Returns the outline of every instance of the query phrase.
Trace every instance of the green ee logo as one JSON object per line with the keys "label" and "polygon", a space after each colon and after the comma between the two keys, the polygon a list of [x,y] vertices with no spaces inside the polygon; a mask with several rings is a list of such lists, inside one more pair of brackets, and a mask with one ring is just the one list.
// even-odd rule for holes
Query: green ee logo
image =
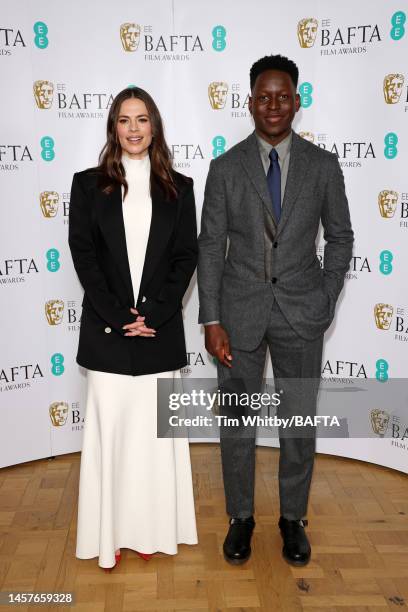
{"label": "green ee logo", "polygon": [[223,25],[218,25],[213,28],[212,32],[213,38],[212,47],[214,51],[221,52],[226,48],[226,39],[225,41],[226,34],[226,30]]}
{"label": "green ee logo", "polygon": [[391,273],[393,269],[392,263],[393,259],[393,254],[388,250],[383,250],[380,254],[380,262],[379,269],[382,274],[387,275],[391,274]]}
{"label": "green ee logo", "polygon": [[389,379],[388,372],[389,366],[388,362],[384,359],[378,359],[376,362],[376,379],[380,382],[385,382]]}
{"label": "green ee logo", "polygon": [[65,369],[64,365],[64,357],[61,353],[57,353],[51,356],[51,370],[53,375],[55,376],[59,376],[63,374]]}
{"label": "green ee logo", "polygon": [[398,135],[392,132],[387,134],[384,138],[385,147],[384,150],[384,154],[387,159],[392,159],[396,157],[398,153],[397,145],[398,141]]}
{"label": "green ee logo", "polygon": [[43,49],[47,48],[49,42],[47,37],[48,31],[48,26],[43,22],[39,21],[34,24],[33,28],[35,35],[34,42],[38,49]]}
{"label": "green ee logo", "polygon": [[213,149],[212,155],[214,159],[215,158],[216,158],[224,153],[225,153],[226,139],[222,136],[218,135],[220,136],[215,136],[212,141]]}
{"label": "green ee logo", "polygon": [[406,21],[406,14],[402,11],[398,11],[394,13],[391,19],[392,29],[391,27],[390,35],[393,40],[399,40],[404,37],[405,31],[404,25]]}
{"label": "green ee logo", "polygon": [[55,144],[53,138],[48,136],[45,136],[41,139],[40,144],[42,150],[41,151],[41,156],[43,160],[49,162],[53,160],[55,156],[54,145]]}
{"label": "green ee logo", "polygon": [[51,248],[46,252],[47,266],[48,271],[52,272],[56,272],[60,269],[60,264],[59,260],[60,254],[58,250],[54,248]]}
{"label": "green ee logo", "polygon": [[312,94],[313,90],[313,88],[312,84],[308,82],[303,82],[299,87],[299,93],[301,101],[301,105],[303,108],[307,108],[311,106],[313,102]]}

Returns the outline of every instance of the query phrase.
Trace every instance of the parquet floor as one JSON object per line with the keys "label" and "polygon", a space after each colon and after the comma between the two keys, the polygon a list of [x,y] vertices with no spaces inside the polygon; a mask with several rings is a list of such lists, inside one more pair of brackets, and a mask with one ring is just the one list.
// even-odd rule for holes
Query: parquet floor
{"label": "parquet floor", "polygon": [[[157,555],[149,562],[142,561],[132,551],[125,551],[122,563],[112,574],[105,574],[94,560],[80,561],[75,558],[77,495],[80,454],[73,454],[4,469],[0,472],[0,591],[75,592],[75,612],[161,611],[266,612],[378,612],[382,610],[402,610],[408,608],[408,478],[403,474],[366,463],[322,455],[317,456],[309,510],[309,533],[313,552],[312,560],[306,568],[292,568],[281,559],[281,540],[277,528],[279,510],[277,478],[278,450],[258,447],[257,456],[256,529],[253,540],[253,556],[245,566],[236,567],[226,564],[222,556],[222,545],[227,526],[221,475],[219,446],[211,444],[191,444],[191,450],[199,534],[199,546],[180,546],[178,556]],[[25,606],[0,606],[0,610],[33,610]],[[47,608],[61,611],[61,605]]]}

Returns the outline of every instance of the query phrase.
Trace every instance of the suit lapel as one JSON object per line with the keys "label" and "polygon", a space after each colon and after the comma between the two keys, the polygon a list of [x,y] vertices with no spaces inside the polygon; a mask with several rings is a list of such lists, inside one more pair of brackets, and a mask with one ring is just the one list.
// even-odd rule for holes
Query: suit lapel
{"label": "suit lapel", "polygon": [[122,207],[122,199],[121,186],[116,186],[112,192],[107,195],[102,193],[100,197],[100,206],[97,207],[97,215],[99,224],[109,249],[127,289],[131,304],[134,304],[132,285],[128,257]]}
{"label": "suit lapel", "polygon": [[267,213],[270,216],[274,226],[276,227],[276,220],[274,217],[272,210],[272,205],[267,183],[264,169],[259,151],[257,139],[254,131],[244,142],[241,151],[241,162],[245,170],[262,201]]}
{"label": "suit lapel", "polygon": [[305,178],[309,160],[305,150],[303,139],[292,131],[292,143],[290,153],[290,157],[289,166],[282,208],[281,218],[277,230],[277,236],[279,235],[290,216],[292,210]]}
{"label": "suit lapel", "polygon": [[141,281],[139,299],[140,299],[154,274],[165,250],[174,227],[177,210],[177,201],[165,201],[164,197],[158,187],[153,184],[151,193],[152,201],[152,217],[144,264]]}

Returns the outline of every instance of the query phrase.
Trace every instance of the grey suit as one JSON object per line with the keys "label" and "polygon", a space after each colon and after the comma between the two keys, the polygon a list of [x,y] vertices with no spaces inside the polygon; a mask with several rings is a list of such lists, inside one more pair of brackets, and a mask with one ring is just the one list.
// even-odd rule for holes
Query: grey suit
{"label": "grey suit", "polygon": [[[275,378],[319,378],[323,334],[332,321],[336,304],[352,254],[353,235],[342,173],[336,156],[323,150],[293,133],[288,174],[279,225],[274,218],[267,183],[255,132],[211,163],[206,185],[199,244],[198,283],[200,302],[199,323],[219,320],[229,335],[234,368],[217,367],[220,383],[237,376],[261,381],[267,345],[270,349]],[[227,510],[233,516],[248,516],[253,510],[254,439],[246,436],[224,437],[221,431],[221,442]],[[297,439],[285,440],[281,439],[280,475],[281,513],[288,518],[299,518],[305,514],[314,456],[314,440]],[[315,392],[299,407],[299,394],[288,388],[287,401],[281,409],[288,414],[312,414],[315,409]],[[323,270],[316,255],[315,242],[320,220],[323,224],[325,245]]]}

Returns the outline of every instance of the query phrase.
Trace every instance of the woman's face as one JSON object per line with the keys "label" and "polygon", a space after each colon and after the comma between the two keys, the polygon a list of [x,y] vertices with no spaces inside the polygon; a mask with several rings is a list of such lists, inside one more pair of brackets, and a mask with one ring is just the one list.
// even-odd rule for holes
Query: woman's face
{"label": "woman's face", "polygon": [[123,153],[133,159],[141,159],[148,154],[148,148],[152,141],[152,129],[150,120],[146,106],[142,100],[134,98],[128,98],[122,102],[119,112],[117,124],[117,134]]}

